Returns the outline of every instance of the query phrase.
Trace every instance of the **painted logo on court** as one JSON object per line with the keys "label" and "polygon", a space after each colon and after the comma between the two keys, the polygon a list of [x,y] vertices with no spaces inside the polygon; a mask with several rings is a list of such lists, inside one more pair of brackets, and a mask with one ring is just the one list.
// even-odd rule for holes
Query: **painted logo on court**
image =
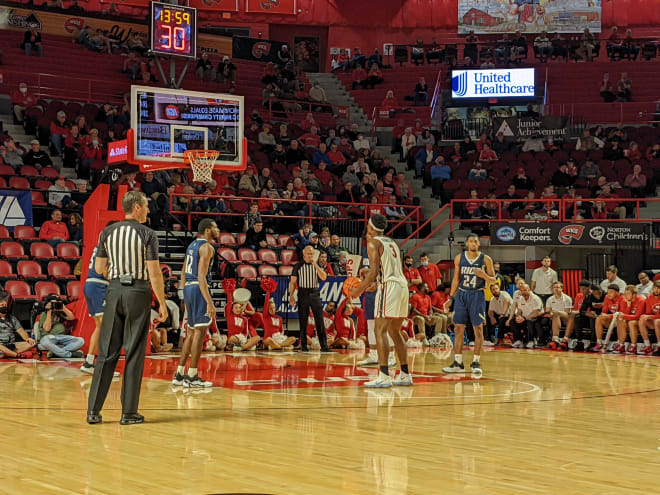
{"label": "painted logo on court", "polygon": [[452,78],[452,89],[454,93],[458,96],[465,96],[467,92],[468,86],[468,76],[467,72],[464,72]]}
{"label": "painted logo on court", "polygon": [[515,229],[508,226],[504,226],[499,228],[496,232],[496,238],[502,242],[510,242],[515,240],[517,234]]}
{"label": "painted logo on court", "polygon": [[558,235],[559,242],[565,245],[569,244],[574,240],[580,240],[584,232],[584,226],[578,225],[567,225],[562,228]]}

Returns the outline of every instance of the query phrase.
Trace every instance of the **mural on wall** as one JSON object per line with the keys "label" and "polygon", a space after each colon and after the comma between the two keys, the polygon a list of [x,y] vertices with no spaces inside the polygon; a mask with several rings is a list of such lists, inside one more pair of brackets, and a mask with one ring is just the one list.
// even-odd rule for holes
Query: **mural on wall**
{"label": "mural on wall", "polygon": [[530,33],[545,31],[552,33],[577,33],[589,28],[592,33],[601,32],[601,0],[458,0],[458,33],[463,34],[473,31],[478,34],[500,33],[520,31]]}

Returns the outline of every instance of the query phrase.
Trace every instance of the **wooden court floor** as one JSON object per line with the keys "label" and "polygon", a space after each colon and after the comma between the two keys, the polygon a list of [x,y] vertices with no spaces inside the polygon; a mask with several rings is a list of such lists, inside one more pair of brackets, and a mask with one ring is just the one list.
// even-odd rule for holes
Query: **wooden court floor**
{"label": "wooden court floor", "polygon": [[415,387],[365,391],[361,384],[375,369],[355,367],[360,354],[304,355],[292,353],[207,354],[199,368],[202,376],[218,386],[204,391],[174,389],[169,382],[176,365],[174,355],[147,359],[140,407],[148,422],[142,425],[119,426],[119,379],[113,384],[101,425],[90,426],[85,423],[86,399],[91,377],[78,371],[79,362],[0,362],[2,436],[0,494],[221,494],[228,493],[358,495],[441,494],[509,495],[514,494],[660,494],[660,358],[597,355],[502,349],[488,351],[481,357],[485,372],[482,379],[441,376],[441,367],[450,363],[446,353],[415,350],[409,355],[416,382]]}

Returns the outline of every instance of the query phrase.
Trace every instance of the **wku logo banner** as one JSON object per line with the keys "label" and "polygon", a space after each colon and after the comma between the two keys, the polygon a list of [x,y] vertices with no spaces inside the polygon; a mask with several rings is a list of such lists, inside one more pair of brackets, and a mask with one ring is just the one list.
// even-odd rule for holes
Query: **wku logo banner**
{"label": "wku logo banner", "polygon": [[274,41],[246,37],[234,36],[232,39],[232,53],[234,58],[259,61],[264,62],[278,62],[277,53],[285,43]]}
{"label": "wku logo banner", "polygon": [[32,197],[30,191],[20,191],[0,190],[0,225],[3,225],[13,231],[13,227],[21,225],[33,225],[32,206]]}
{"label": "wku logo banner", "polygon": [[246,12],[254,13],[284,15],[296,15],[296,0],[246,0]]}

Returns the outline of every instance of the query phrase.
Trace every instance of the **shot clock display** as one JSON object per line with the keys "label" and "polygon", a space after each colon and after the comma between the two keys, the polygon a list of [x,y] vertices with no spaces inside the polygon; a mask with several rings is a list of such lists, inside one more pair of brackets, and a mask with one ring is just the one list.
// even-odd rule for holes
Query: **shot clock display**
{"label": "shot clock display", "polygon": [[175,55],[185,57],[195,58],[196,54],[197,28],[196,30],[197,12],[195,8],[152,2],[151,9],[150,29],[151,47],[151,52],[167,55]]}

